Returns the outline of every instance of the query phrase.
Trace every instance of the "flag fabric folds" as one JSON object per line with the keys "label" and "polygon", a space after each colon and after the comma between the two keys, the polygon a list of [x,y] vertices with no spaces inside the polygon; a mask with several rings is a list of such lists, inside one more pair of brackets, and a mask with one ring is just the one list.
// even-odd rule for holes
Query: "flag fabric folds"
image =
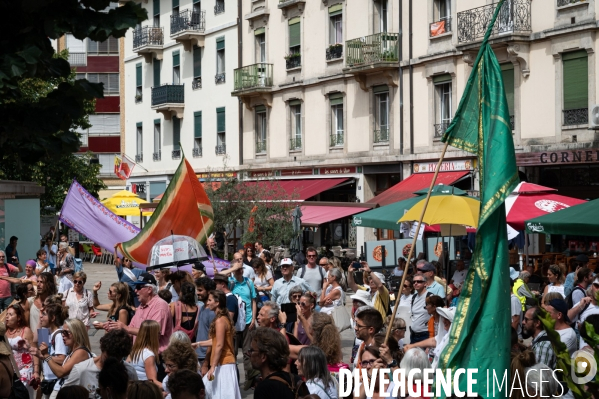
{"label": "flag fabric folds", "polygon": [[[494,394],[491,386],[487,392],[487,369],[491,376],[494,370],[500,380],[507,369],[509,377],[510,353],[510,291],[508,249],[506,230],[506,217],[504,201],[517,185],[518,179],[508,105],[505,94],[500,66],[488,41],[499,11],[503,4],[503,0],[498,4],[484,39],[453,121],[444,135],[443,141],[457,148],[476,154],[479,160],[480,182],[480,215],[475,248],[450,332],[449,341],[441,355],[439,365],[440,369],[477,368],[479,372],[474,392],[483,397],[499,397],[499,390]],[[461,378],[459,387],[466,391],[467,378]],[[500,394],[505,397],[506,385]]]}
{"label": "flag fabric folds", "polygon": [[121,253],[137,262],[146,264],[153,245],[159,240],[172,234],[190,236],[203,244],[213,229],[213,209],[206,193],[202,185],[199,181],[193,169],[184,156],[182,160],[153,215],[137,236],[130,240],[119,244],[118,249]]}
{"label": "flag fabric folds", "polygon": [[122,156],[115,155],[114,174],[122,180],[127,180],[130,176],[133,170],[135,163],[129,160],[127,156],[123,154]]}

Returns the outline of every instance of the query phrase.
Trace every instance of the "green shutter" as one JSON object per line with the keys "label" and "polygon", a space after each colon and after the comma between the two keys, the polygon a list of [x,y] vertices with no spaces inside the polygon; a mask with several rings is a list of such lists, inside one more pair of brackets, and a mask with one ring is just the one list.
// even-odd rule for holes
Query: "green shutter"
{"label": "green shutter", "polygon": [[179,66],[180,64],[180,51],[178,50],[173,52],[173,67]]}
{"label": "green shutter", "polygon": [[[299,46],[301,42],[300,25],[300,17],[290,20],[289,25],[289,47],[292,47]],[[292,23],[292,21],[296,21],[294,20],[298,21]]]}
{"label": "green shutter", "polygon": [[201,138],[202,136],[202,112],[200,111],[196,111],[198,112],[194,112],[194,138]]}
{"label": "green shutter", "polygon": [[216,44],[217,50],[221,50],[225,48],[225,37],[223,36],[216,38]]}
{"label": "green shutter", "polygon": [[193,51],[193,76],[196,77],[201,77],[201,48],[197,46],[194,46]]}
{"label": "green shutter", "polygon": [[330,95],[329,94],[330,105],[338,105],[343,104],[343,94],[341,93],[335,93]]}
{"label": "green shutter", "polygon": [[154,87],[159,87],[161,83],[160,74],[160,68],[161,64],[160,60],[154,59],[153,62],[153,71]]}
{"label": "green shutter", "polygon": [[266,107],[264,105],[260,105],[255,107],[255,110],[258,114],[258,112],[264,112],[266,111]]}
{"label": "green shutter", "polygon": [[136,127],[142,127],[143,122],[142,124],[142,122],[137,122],[136,125]]}
{"label": "green shutter", "polygon": [[452,79],[450,74],[441,74],[443,75],[439,75],[433,76],[433,83],[435,84],[446,83],[451,82]]}
{"label": "green shutter", "polygon": [[339,4],[329,7],[329,16],[334,16],[342,14],[342,4]]}
{"label": "green shutter", "polygon": [[155,125],[160,125],[161,123],[161,119],[155,119],[154,122]]}
{"label": "green shutter", "polygon": [[153,15],[157,15],[160,14],[160,0],[153,0]]}
{"label": "green shutter", "polygon": [[562,54],[563,64],[563,109],[567,110],[584,108],[588,108],[588,55],[586,50]]}
{"label": "green shutter", "polygon": [[143,64],[140,63],[136,64],[136,86],[142,86],[142,65]]}
{"label": "green shutter", "polygon": [[172,0],[172,8],[176,8],[179,7],[179,0]]}
{"label": "green shutter", "polygon": [[388,86],[386,85],[380,85],[378,86],[374,86],[373,89],[373,93],[379,93],[388,92],[389,90]]}
{"label": "green shutter", "polygon": [[289,106],[292,106],[301,105],[301,101],[299,100],[292,100],[290,101],[289,102]]}
{"label": "green shutter", "polygon": [[174,150],[180,150],[180,125],[181,121],[178,117],[174,117],[172,118],[173,124],[173,146]]}
{"label": "green shutter", "polygon": [[514,67],[512,63],[508,63],[506,64],[502,64],[501,66],[503,82],[510,115],[514,115]]}
{"label": "green shutter", "polygon": [[263,27],[261,28],[259,28],[254,31],[255,36],[257,36],[265,33],[265,28]]}
{"label": "green shutter", "polygon": [[225,132],[226,123],[225,122],[225,107],[221,107],[216,109],[217,115],[217,133]]}

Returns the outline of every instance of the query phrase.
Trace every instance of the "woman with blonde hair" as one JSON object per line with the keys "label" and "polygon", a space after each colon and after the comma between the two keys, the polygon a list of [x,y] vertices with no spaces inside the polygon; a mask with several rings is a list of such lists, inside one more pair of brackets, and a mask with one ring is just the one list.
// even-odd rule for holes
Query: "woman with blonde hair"
{"label": "woman with blonde hair", "polygon": [[[107,298],[113,302],[110,304],[100,304],[98,297],[98,292],[102,284],[101,282],[97,282],[93,288],[93,305],[96,310],[107,311],[107,321],[121,321],[125,326],[129,324],[133,315],[133,309],[128,304],[129,298],[129,288],[126,283],[118,282],[112,284],[108,291]],[[103,323],[97,322],[92,323],[96,329],[103,329]]]}
{"label": "woman with blonde hair", "polygon": [[160,389],[162,386],[161,382],[157,380],[157,363],[159,352],[159,346],[160,326],[155,320],[144,320],[141,324],[130,354],[126,361],[135,368],[139,381],[149,380],[156,384]]}
{"label": "woman with blonde hair", "polygon": [[265,302],[270,300],[270,292],[272,289],[274,282],[273,276],[271,271],[267,268],[265,263],[263,259],[256,257],[251,261],[251,265],[254,271],[255,276],[254,279],[254,284],[259,296],[260,302],[261,303]]}
{"label": "woman with blonde hair", "polygon": [[348,369],[349,365],[343,363],[343,356],[341,346],[341,336],[331,316],[324,313],[317,312],[313,314],[311,327],[312,345],[319,348],[324,352],[327,362],[327,367],[332,376],[338,379],[339,370],[344,368]]}
{"label": "woman with blonde hair", "polygon": [[94,309],[93,296],[90,290],[84,288],[87,277],[84,272],[77,272],[73,274],[73,287],[68,289],[63,300],[63,304],[69,308],[69,318],[76,318],[82,321],[88,330],[90,326],[90,318],[95,318],[97,314]]}

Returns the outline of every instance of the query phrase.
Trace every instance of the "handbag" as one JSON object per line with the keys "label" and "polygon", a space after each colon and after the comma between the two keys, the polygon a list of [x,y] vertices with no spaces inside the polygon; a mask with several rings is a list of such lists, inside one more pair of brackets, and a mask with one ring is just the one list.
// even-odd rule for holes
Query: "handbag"
{"label": "handbag", "polygon": [[[13,379],[12,383],[11,392],[8,399],[29,399],[29,393],[27,389],[16,372],[15,373],[13,369]],[[11,373],[3,362],[2,364],[9,374]],[[12,358],[10,363],[15,367]]]}
{"label": "handbag", "polygon": [[47,395],[51,395],[54,389],[55,384],[57,383],[58,379],[48,380],[47,381],[46,379],[42,381],[40,386],[42,394]]}
{"label": "handbag", "polygon": [[332,317],[335,325],[340,333],[347,329],[351,328],[351,323],[349,314],[344,306],[336,306],[331,313],[331,317]]}

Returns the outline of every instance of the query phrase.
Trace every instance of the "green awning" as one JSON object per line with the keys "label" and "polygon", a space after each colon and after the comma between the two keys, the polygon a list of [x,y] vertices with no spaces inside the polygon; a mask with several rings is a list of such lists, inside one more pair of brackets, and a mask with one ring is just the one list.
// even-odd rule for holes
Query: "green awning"
{"label": "green awning", "polygon": [[562,209],[556,212],[532,219],[526,220],[525,223],[526,232],[531,233],[572,235],[581,236],[599,236],[599,230],[597,222],[599,219],[599,199]]}

